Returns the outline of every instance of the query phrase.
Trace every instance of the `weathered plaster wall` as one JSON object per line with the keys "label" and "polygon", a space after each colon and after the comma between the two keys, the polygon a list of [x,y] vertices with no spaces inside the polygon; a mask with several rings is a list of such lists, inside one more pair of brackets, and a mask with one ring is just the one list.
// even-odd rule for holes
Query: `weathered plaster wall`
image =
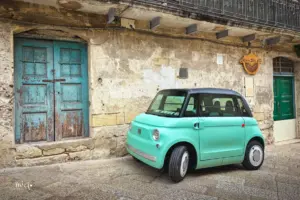
{"label": "weathered plaster wall", "polygon": [[[140,34],[133,32],[127,31],[125,32],[98,32],[94,34],[97,36],[91,39],[91,71],[90,76],[92,89],[91,92],[91,99],[92,105],[91,109],[92,117],[91,123],[94,128],[93,133],[95,137],[102,136],[108,128],[113,131],[113,126],[118,127],[118,125],[128,123],[137,113],[144,112],[147,108],[157,91],[167,88],[214,87],[234,89],[245,96],[245,77],[253,77],[254,81],[253,89],[255,96],[247,98],[254,112],[255,117],[258,121],[269,143],[273,141],[272,135],[273,113],[273,92],[272,88],[273,80],[272,57],[266,51],[258,50],[253,50],[263,61],[260,69],[256,76],[249,76],[245,72],[239,61],[243,56],[248,53],[248,49],[233,47],[195,40],[187,40],[170,38]],[[189,69],[189,79],[178,79],[177,76],[180,67],[184,67]],[[221,66],[217,64],[217,54],[222,54],[224,58],[224,62]],[[127,131],[125,125],[123,132]]]}
{"label": "weathered plaster wall", "polygon": [[[106,158],[114,156],[122,156],[126,154],[125,145],[125,138],[128,124],[137,114],[145,111],[149,105],[152,99],[159,90],[167,88],[210,87],[230,88],[246,95],[245,78],[253,78],[253,97],[247,97],[255,116],[269,143],[273,143],[273,79],[272,58],[281,54],[260,49],[252,49],[262,60],[261,67],[256,76],[249,76],[245,72],[239,61],[248,51],[247,49],[228,46],[197,40],[178,39],[139,33],[127,30],[101,31],[97,30],[83,31],[59,28],[68,33],[72,33],[87,40],[89,48],[89,65],[90,99],[91,103],[90,110],[90,138],[81,140],[63,141],[51,143],[28,144],[14,145],[13,115],[13,31],[22,29],[0,22],[0,68],[2,72],[0,76],[1,91],[0,100],[0,167],[17,165],[19,166],[45,164],[82,159],[93,159]],[[179,67],[185,67],[189,69],[189,79],[181,79],[177,78]],[[224,64],[217,65],[217,54],[222,54],[224,58]]]}
{"label": "weathered plaster wall", "polygon": [[14,155],[12,148],[14,147],[13,142],[14,138],[13,131],[13,56],[12,39],[13,41],[11,25],[4,23],[0,23],[0,72],[1,70],[0,77],[0,167],[8,165],[14,165],[14,159],[12,159]]}

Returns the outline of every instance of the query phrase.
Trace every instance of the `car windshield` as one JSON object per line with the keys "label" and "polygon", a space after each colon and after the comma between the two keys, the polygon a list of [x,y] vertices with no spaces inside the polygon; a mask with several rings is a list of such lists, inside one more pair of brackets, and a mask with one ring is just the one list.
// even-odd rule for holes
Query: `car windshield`
{"label": "car windshield", "polygon": [[185,91],[170,90],[166,90],[158,93],[146,113],[149,114],[160,116],[169,117],[179,117],[180,114],[187,94]]}

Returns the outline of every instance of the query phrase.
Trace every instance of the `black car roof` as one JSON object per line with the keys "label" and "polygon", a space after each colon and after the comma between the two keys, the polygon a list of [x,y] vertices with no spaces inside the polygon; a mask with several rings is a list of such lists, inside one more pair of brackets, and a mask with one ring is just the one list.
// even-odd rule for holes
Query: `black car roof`
{"label": "black car roof", "polygon": [[215,88],[186,88],[184,89],[165,89],[164,91],[170,90],[187,91],[187,92],[192,94],[199,93],[214,94],[218,94],[233,95],[240,96],[242,95],[237,92],[229,89]]}

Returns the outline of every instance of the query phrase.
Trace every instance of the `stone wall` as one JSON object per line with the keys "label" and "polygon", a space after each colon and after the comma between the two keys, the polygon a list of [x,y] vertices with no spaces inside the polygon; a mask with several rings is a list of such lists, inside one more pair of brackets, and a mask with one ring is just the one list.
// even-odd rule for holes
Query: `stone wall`
{"label": "stone wall", "polygon": [[14,165],[14,161],[13,157],[14,155],[13,150],[14,146],[13,124],[13,67],[13,49],[12,44],[13,36],[12,32],[11,25],[4,23],[0,23],[0,72],[1,70],[0,77],[0,167],[10,165]]}
{"label": "stone wall", "polygon": [[[254,94],[247,97],[255,116],[269,143],[273,142],[272,134],[273,114],[273,79],[272,56],[265,51],[256,49],[252,50],[263,60],[261,67],[255,76],[247,75],[239,61],[249,50],[244,48],[240,48],[217,44],[196,40],[186,40],[160,36],[152,36],[137,33],[132,31],[118,32],[101,32],[96,33],[97,37],[91,39],[90,52],[91,50],[91,71],[90,76],[92,89],[91,94],[92,107],[91,108],[93,129],[95,136],[102,135],[105,126],[116,126],[120,124],[128,123],[137,113],[144,112],[147,108],[157,91],[167,88],[186,88],[209,87],[227,88],[235,90],[246,96],[245,82],[245,78],[253,79],[253,84],[251,88]],[[181,79],[177,78],[180,67],[188,68],[189,72],[189,79]],[[217,54],[223,55],[224,60],[224,64],[217,64]]]}
{"label": "stone wall", "polygon": [[[272,60],[275,54],[280,56],[280,53],[266,51],[262,49],[252,49],[262,60],[262,64],[256,76],[247,75],[239,61],[249,50],[245,48],[241,48],[198,40],[179,39],[163,36],[151,35],[128,30],[98,30],[82,31],[60,28],[60,31],[71,32],[84,39],[88,42],[89,52],[89,89],[91,106],[90,107],[90,138],[75,140],[44,143],[14,145],[13,106],[13,34],[16,28],[13,24],[0,23],[0,77],[0,166],[26,166],[76,160],[106,158],[126,155],[125,140],[128,123],[139,113],[144,112],[157,92],[162,89],[169,88],[181,88],[214,87],[233,89],[245,95],[266,138],[268,143],[273,143],[273,77]],[[180,67],[188,68],[189,76],[186,80],[177,78]],[[223,64],[217,64],[217,54],[223,55]],[[246,78],[253,81],[253,86],[244,84]],[[245,92],[249,89],[253,91],[253,96]],[[31,29],[18,26],[17,29]]]}
{"label": "stone wall", "polygon": [[294,74],[295,88],[295,96],[296,114],[296,124],[297,138],[300,138],[300,62],[296,62],[295,60],[294,70],[295,76]]}

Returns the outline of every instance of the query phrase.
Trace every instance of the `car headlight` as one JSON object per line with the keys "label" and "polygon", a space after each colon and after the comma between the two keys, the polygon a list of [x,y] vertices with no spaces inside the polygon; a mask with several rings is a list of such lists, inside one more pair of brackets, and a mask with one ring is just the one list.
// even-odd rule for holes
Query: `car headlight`
{"label": "car headlight", "polygon": [[156,129],[154,130],[153,131],[152,136],[155,141],[159,140],[160,136],[160,134],[158,130]]}

